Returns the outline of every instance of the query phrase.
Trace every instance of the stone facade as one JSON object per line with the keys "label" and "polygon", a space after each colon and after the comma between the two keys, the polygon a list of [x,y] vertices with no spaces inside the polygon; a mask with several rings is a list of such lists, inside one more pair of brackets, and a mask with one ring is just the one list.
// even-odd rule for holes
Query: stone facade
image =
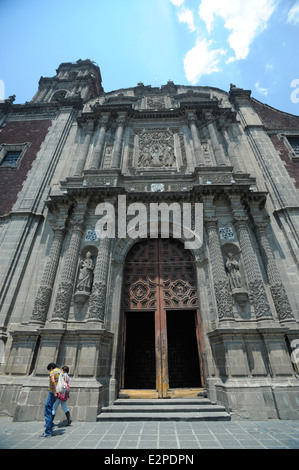
{"label": "stone facade", "polygon": [[[19,420],[42,419],[48,379],[47,364],[69,365],[71,380],[70,408],[74,419],[95,421],[102,407],[113,402],[122,393],[135,393],[125,389],[126,308],[135,313],[154,312],[156,334],[156,360],[162,379],[157,378],[157,390],[150,391],[160,397],[192,393],[192,386],[169,386],[170,333],[163,321],[170,318],[168,312],[177,312],[182,331],[190,311],[195,315],[200,389],[214,402],[225,405],[234,419],[298,419],[298,383],[295,340],[299,339],[298,248],[299,218],[298,195],[298,156],[290,138],[299,136],[299,118],[263,105],[251,97],[250,91],[231,86],[229,92],[210,87],[179,86],[170,81],[160,88],[142,85],[106,93],[103,89],[100,70],[92,61],[61,64],[54,78],[41,78],[38,91],[30,103],[15,106],[12,96],[0,105],[0,175],[4,181],[1,213],[0,382],[0,412]],[[167,258],[158,244],[152,246],[154,258],[144,258],[148,270],[137,260],[135,278],[128,275],[129,255],[135,249],[151,250],[145,241],[151,238],[149,223],[138,227],[140,238],[135,239],[136,215],[128,209],[146,210],[153,204],[184,208],[198,203],[203,207],[203,244],[184,252],[169,239],[162,245]],[[102,238],[97,229],[99,209],[104,203],[113,213],[113,236]],[[169,236],[183,246],[188,238],[172,214]],[[6,150],[22,149],[19,163],[13,168],[1,167]],[[162,221],[160,212],[155,238],[161,239]],[[143,338],[139,321],[134,335]],[[194,213],[189,213],[194,229]]]}

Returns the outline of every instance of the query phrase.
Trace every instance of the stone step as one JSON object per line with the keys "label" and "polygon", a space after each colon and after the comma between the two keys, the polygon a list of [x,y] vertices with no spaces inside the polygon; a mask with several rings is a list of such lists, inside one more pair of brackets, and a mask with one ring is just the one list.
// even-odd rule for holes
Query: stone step
{"label": "stone step", "polygon": [[177,398],[155,399],[130,399],[126,398],[122,399],[121,398],[116,400],[113,405],[117,406],[121,405],[128,406],[139,406],[141,405],[146,406],[150,406],[154,405],[158,406],[171,405],[184,405],[188,404],[201,406],[204,405],[210,405],[211,401],[207,398],[199,398],[195,397],[193,398]]}
{"label": "stone step", "polygon": [[152,413],[117,413],[103,412],[98,415],[97,421],[160,421],[230,421],[230,415],[226,412],[194,412],[158,413],[150,412]]}
{"label": "stone step", "polygon": [[204,412],[202,413],[208,412],[226,411],[224,407],[215,405],[204,405],[204,408],[200,406],[182,405],[147,406],[140,405],[140,406],[136,405],[132,406],[122,406],[120,405],[116,406],[112,405],[110,406],[102,408],[102,412],[111,413],[115,413],[113,412],[119,413],[124,412],[122,413],[137,412],[149,413],[156,412],[154,413],[173,412],[173,413],[180,412]]}
{"label": "stone step", "polygon": [[141,420],[160,420],[186,421],[207,420],[230,420],[230,416],[223,406],[219,405],[213,404],[207,398],[189,398],[187,399],[118,399],[112,405],[102,408],[101,412],[97,417],[97,421],[120,420],[132,421]]}

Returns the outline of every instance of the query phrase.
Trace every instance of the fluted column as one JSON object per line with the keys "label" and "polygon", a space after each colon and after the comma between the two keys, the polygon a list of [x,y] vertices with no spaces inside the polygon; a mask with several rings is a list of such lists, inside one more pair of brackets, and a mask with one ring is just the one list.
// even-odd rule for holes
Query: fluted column
{"label": "fluted column", "polygon": [[75,171],[74,176],[78,176],[81,177],[85,165],[86,159],[88,152],[91,139],[93,132],[93,123],[89,123],[87,127],[86,135],[85,136],[84,141],[79,151],[79,160]]}
{"label": "fluted column", "polygon": [[89,321],[97,321],[104,322],[105,306],[106,297],[107,283],[109,268],[110,247],[111,243],[111,238],[106,237],[100,240],[100,241],[94,274],[94,280],[92,290],[89,301]]}
{"label": "fluted column", "polygon": [[218,139],[214,123],[210,121],[207,125],[208,128],[212,146],[216,161],[217,165],[220,166],[226,166],[226,162],[224,154]]}
{"label": "fluted column", "polygon": [[78,262],[80,246],[84,228],[84,217],[80,218],[77,218],[72,221],[72,232],[69,246],[63,268],[54,310],[52,317],[52,321],[66,321],[68,317],[70,305]]}
{"label": "fluted column", "polygon": [[106,115],[101,117],[100,124],[100,129],[97,143],[94,150],[90,166],[90,169],[98,169],[100,166],[102,153],[104,144],[106,131],[109,117],[110,116]]}
{"label": "fluted column", "polygon": [[197,119],[194,113],[190,113],[189,115],[188,113],[188,122],[190,127],[194,148],[196,166],[205,166],[205,165],[202,153],[201,144],[198,134],[198,132],[196,124]]}
{"label": "fluted column", "polygon": [[238,234],[246,272],[250,294],[250,298],[253,304],[255,313],[257,319],[260,319],[272,317],[271,309],[268,300],[258,262],[250,237],[247,217],[238,215],[239,216],[235,216],[235,223]]}
{"label": "fluted column", "polygon": [[208,217],[204,220],[208,238],[208,242],[210,261],[214,284],[214,288],[216,299],[219,319],[222,320],[229,319],[233,319],[233,310],[232,297],[230,292],[228,280],[225,271],[222,254],[220,246],[218,231],[218,223],[216,217]]}
{"label": "fluted column", "polygon": [[289,320],[294,320],[294,316],[284,287],[281,279],[273,253],[270,246],[266,231],[268,223],[265,219],[264,221],[255,221],[256,234],[266,270],[271,293],[278,316],[280,321]]}
{"label": "fluted column", "polygon": [[42,278],[35,302],[32,315],[29,323],[38,323],[43,324],[46,320],[49,306],[51,299],[56,274],[61,252],[61,250],[65,232],[65,225],[57,225],[53,227],[54,235],[48,259]]}
{"label": "fluted column", "polygon": [[111,168],[119,168],[120,166],[120,162],[122,146],[122,138],[125,125],[126,118],[126,114],[120,114],[117,121],[118,126],[115,135],[115,140],[113,152]]}

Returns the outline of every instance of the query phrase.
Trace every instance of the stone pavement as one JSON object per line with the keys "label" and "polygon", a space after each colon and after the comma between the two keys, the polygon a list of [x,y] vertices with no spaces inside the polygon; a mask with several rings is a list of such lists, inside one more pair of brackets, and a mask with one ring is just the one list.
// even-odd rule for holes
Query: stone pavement
{"label": "stone pavement", "polygon": [[166,449],[170,451],[198,449],[299,449],[299,420],[282,421],[278,420],[261,421],[199,422],[168,421],[102,422],[74,422],[70,427],[66,427],[63,420],[56,426],[51,438],[38,438],[44,429],[44,422],[13,422],[11,418],[0,417],[0,449],[51,449],[97,449],[115,450],[128,449]]}

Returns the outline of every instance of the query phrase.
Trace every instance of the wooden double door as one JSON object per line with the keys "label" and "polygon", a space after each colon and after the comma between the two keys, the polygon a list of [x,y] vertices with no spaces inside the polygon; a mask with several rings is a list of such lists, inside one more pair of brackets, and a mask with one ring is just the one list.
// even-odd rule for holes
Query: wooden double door
{"label": "wooden double door", "polygon": [[175,396],[195,396],[203,386],[202,342],[195,271],[191,254],[178,240],[157,238],[139,242],[128,253],[124,273],[122,304],[121,388],[119,396],[146,398],[165,398]]}

